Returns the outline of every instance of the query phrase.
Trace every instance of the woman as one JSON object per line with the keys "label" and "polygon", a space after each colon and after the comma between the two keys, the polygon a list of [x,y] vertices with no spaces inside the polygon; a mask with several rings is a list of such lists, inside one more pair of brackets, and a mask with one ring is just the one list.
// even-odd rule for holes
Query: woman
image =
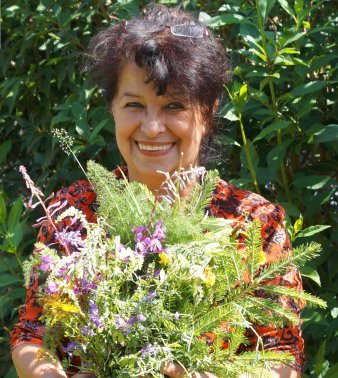
{"label": "woman", "polygon": [[[87,67],[94,79],[103,89],[110,110],[115,120],[117,144],[125,162],[129,179],[146,184],[151,191],[156,192],[163,181],[163,175],[157,171],[174,172],[180,164],[185,168],[197,165],[202,141],[205,136],[211,132],[213,117],[227,79],[228,65],[221,42],[193,17],[184,12],[154,4],[147,8],[142,17],[113,26],[100,32],[92,41],[88,52]],[[252,219],[261,219],[263,243],[268,263],[291,251],[290,243],[282,223],[284,213],[282,209],[255,194],[235,188],[221,180],[215,189],[209,210],[214,216],[243,220],[245,214],[249,213]],[[44,360],[35,361],[36,352],[43,349],[42,341],[43,327],[39,320],[42,310],[35,299],[38,282],[34,271],[28,290],[26,304],[21,310],[20,319],[12,334],[13,360],[20,377],[66,377],[66,371]],[[298,328],[275,329],[271,327],[257,326],[256,332],[262,337],[265,349],[288,351],[294,354],[296,361],[293,366],[274,369],[275,377],[300,377],[303,354],[303,343]],[[94,208],[95,194],[87,182],[80,181],[59,192],[53,202],[60,201],[81,208],[91,222],[95,219]],[[271,284],[282,284],[302,289],[298,271],[291,271],[283,277],[277,277]],[[169,377],[178,378],[184,376],[184,369],[174,362],[163,365],[163,372]],[[40,230],[39,239],[45,243],[55,242],[55,235],[47,222]],[[287,301],[284,306],[292,307],[296,313],[302,309],[293,301]],[[256,345],[257,335],[247,333],[253,349]],[[216,377],[208,372],[200,372],[195,377]]]}

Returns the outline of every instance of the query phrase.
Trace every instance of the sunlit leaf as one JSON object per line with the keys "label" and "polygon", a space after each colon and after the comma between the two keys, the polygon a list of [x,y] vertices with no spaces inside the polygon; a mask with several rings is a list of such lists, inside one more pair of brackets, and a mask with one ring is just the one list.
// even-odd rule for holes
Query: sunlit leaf
{"label": "sunlit leaf", "polygon": [[303,230],[298,233],[297,237],[309,237],[313,235],[321,232],[331,227],[330,225],[316,225],[314,226],[310,226],[307,228]]}

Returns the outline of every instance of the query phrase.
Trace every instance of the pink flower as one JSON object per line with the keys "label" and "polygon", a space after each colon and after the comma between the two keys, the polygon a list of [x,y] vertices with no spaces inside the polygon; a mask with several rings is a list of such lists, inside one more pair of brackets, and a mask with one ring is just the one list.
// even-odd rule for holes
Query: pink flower
{"label": "pink flower", "polygon": [[54,281],[50,281],[47,286],[45,290],[46,293],[52,295],[58,293],[59,289],[59,285]]}
{"label": "pink flower", "polygon": [[41,255],[41,258],[42,262],[40,266],[40,269],[45,272],[53,270],[55,266],[53,257],[49,255]]}

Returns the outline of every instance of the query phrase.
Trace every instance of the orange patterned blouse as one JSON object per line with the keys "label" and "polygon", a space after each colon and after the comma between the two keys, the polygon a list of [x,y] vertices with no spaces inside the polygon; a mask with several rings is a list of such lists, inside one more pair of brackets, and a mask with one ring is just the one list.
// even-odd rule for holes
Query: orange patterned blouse
{"label": "orange patterned blouse", "polygon": [[[212,216],[241,221],[247,216],[251,219],[259,219],[262,225],[263,248],[265,252],[267,262],[273,261],[292,251],[287,233],[282,223],[285,215],[284,210],[278,205],[273,204],[257,194],[237,188],[232,185],[220,180],[215,189],[208,210]],[[28,343],[43,345],[44,326],[39,320],[43,310],[37,301],[38,273],[33,269],[27,291],[26,302],[19,310],[19,320],[13,330],[11,340],[12,349],[17,346]],[[271,326],[257,325],[256,332],[262,338],[265,350],[287,351],[293,354],[295,358],[294,368],[301,374],[304,359],[304,344],[299,326],[295,327],[286,326],[282,328],[275,328]],[[54,214],[55,218],[68,207],[73,206],[81,210],[86,215],[88,222],[95,222],[96,196],[93,189],[87,181],[78,181],[59,191],[49,205],[59,202],[65,206]],[[294,268],[282,276],[278,276],[265,284],[282,285],[302,290],[302,284],[299,272]],[[46,244],[55,243],[55,231],[52,230],[51,225],[46,222],[41,228],[38,237],[39,241]],[[291,300],[277,299],[298,314],[304,306],[299,303]],[[247,335],[250,345],[243,346],[239,352],[256,347],[257,335],[252,331],[248,330]],[[207,341],[212,342],[213,334],[206,334]],[[66,225],[61,223],[57,226],[62,230]],[[83,237],[85,237],[85,230],[81,230]],[[58,244],[54,244],[52,248],[57,248]]]}

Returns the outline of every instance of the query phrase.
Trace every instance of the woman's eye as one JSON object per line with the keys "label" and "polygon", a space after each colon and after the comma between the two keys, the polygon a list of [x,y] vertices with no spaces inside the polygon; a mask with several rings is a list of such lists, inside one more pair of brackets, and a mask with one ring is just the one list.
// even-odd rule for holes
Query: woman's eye
{"label": "woman's eye", "polygon": [[136,108],[141,108],[144,106],[141,103],[137,102],[128,102],[125,106],[125,107]]}
{"label": "woman's eye", "polygon": [[166,107],[169,109],[184,109],[184,107],[182,103],[178,102],[171,102],[173,103],[169,103]]}

